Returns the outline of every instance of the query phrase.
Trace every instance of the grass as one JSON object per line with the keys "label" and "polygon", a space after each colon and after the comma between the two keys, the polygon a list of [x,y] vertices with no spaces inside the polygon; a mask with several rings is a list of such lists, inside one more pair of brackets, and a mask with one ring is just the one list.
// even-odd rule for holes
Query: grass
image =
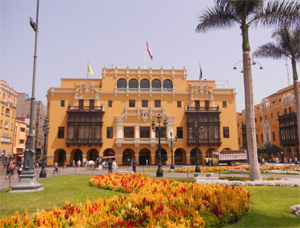
{"label": "grass", "polygon": [[[37,211],[37,209],[52,209],[54,204],[60,207],[64,205],[66,199],[72,202],[78,201],[84,203],[87,197],[92,200],[101,197],[109,198],[115,195],[121,195],[121,193],[107,190],[103,190],[88,186],[88,181],[91,175],[70,175],[66,176],[62,175],[38,181],[43,184],[44,191],[32,193],[8,193],[8,189],[0,191],[0,198],[1,202],[0,209],[0,217],[5,216],[12,216],[15,211],[19,211],[21,216],[25,208],[28,208],[29,215]],[[256,186],[248,186],[247,188],[251,193],[252,209],[250,214],[243,217],[240,221],[235,224],[228,225],[227,227],[299,227],[300,223],[300,219],[298,216],[290,214],[290,206],[300,204],[300,188],[296,187],[278,187]],[[187,180],[184,178],[182,179],[175,179],[178,180]]]}

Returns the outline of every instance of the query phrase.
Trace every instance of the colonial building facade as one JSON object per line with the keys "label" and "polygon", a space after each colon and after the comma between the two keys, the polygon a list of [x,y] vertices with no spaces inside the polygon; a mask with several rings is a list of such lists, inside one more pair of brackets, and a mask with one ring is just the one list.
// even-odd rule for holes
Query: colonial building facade
{"label": "colonial building facade", "polygon": [[[286,87],[267,97],[262,99],[261,103],[254,106],[255,112],[256,133],[257,145],[258,147],[267,143],[270,143],[283,148],[283,151],[277,154],[277,155],[282,161],[284,157],[295,159],[296,156],[299,161],[299,141],[297,129],[298,129],[297,122],[295,101],[294,94],[294,85]],[[247,148],[245,112],[244,109],[241,113],[237,113],[238,142],[240,148]]]}
{"label": "colonial building facade", "polygon": [[[146,164],[146,160],[151,164],[157,164],[159,136],[161,134],[161,151],[163,164],[167,161],[171,165],[171,151],[173,151],[175,164],[195,164],[198,156],[200,164],[216,150],[238,149],[235,95],[234,89],[216,88],[215,81],[201,80],[203,81],[187,80],[187,69],[130,69],[108,68],[103,67],[102,72],[102,79],[74,78],[61,78],[61,87],[49,89],[47,95],[47,111],[50,129],[46,154],[47,164],[51,165],[56,161],[62,164],[65,160],[69,165],[72,160],[78,161],[83,159],[94,160],[99,156],[115,156],[118,164],[123,165],[130,164],[130,160],[135,159],[140,166]],[[158,123],[158,116],[162,118]],[[154,123],[154,130],[151,128]]]}
{"label": "colonial building facade", "polygon": [[7,84],[4,80],[0,80],[0,112],[1,110],[0,117],[0,133],[1,139],[0,144],[1,160],[3,160],[7,158],[8,157],[13,156],[13,148],[14,136],[15,122],[16,112],[17,96],[17,92],[7,85]]}

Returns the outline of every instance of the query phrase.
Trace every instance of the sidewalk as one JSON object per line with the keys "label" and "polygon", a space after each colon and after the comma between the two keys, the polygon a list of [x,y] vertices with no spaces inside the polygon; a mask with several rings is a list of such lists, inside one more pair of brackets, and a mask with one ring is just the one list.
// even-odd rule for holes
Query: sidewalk
{"label": "sidewalk", "polygon": [[[47,177],[48,178],[59,175],[104,175],[109,173],[107,169],[100,170],[91,168],[83,167],[77,168],[79,167],[70,167],[68,166],[66,170],[59,166],[59,173],[53,174],[54,167],[46,167]],[[0,170],[0,189],[5,189],[17,185],[18,181],[19,181],[18,176],[16,170],[13,179],[5,179],[6,170],[2,167]],[[157,170],[157,165],[147,166],[137,166],[137,170],[141,173],[147,173],[153,177],[157,176],[156,175],[156,171],[153,172],[153,170]],[[164,172],[164,177],[169,178],[194,178],[193,174],[189,173],[184,173]],[[287,178],[292,179],[294,178],[299,179],[299,175],[279,174],[275,174],[269,173],[271,174],[264,174],[262,178],[275,177],[279,177],[283,179]],[[131,171],[133,167],[127,166],[119,166],[118,171]],[[220,174],[222,176],[233,176],[248,177],[248,174]],[[35,168],[36,177],[37,183],[39,180],[39,174],[42,168],[38,167],[40,168]],[[163,166],[162,167],[163,170],[169,170],[169,167]],[[219,177],[219,174],[215,174],[214,173],[214,177]],[[115,170],[112,172],[116,173],[117,171]],[[152,170],[152,172],[148,172],[146,171]],[[176,167],[181,169],[181,166]]]}

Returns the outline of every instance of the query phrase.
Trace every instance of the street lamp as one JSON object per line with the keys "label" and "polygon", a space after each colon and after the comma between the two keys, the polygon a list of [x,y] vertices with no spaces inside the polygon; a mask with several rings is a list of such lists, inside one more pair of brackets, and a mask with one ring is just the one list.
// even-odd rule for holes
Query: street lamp
{"label": "street lamp", "polygon": [[[254,61],[254,58],[252,61],[252,65],[260,64],[258,65],[260,66],[259,69],[262,70],[263,69],[262,65],[257,61]],[[235,71],[237,68],[237,64],[244,61],[241,61],[243,60],[236,62],[233,68]],[[245,71],[241,70],[241,74],[242,73]]]}
{"label": "street lamp", "polygon": [[195,146],[196,154],[196,159],[197,157],[196,163],[197,161],[196,165],[195,172],[201,172],[199,164],[198,151],[198,124],[195,120],[194,127],[196,132],[195,136],[196,134],[196,148]]}
{"label": "street lamp", "polygon": [[[174,138],[172,136],[172,130],[170,133],[170,137],[169,141],[171,144],[171,164],[170,169],[175,169],[174,163],[173,162],[173,143],[177,141],[178,137],[178,136],[175,137],[175,141]],[[167,139],[168,141],[168,138]]]}
{"label": "street lamp", "polygon": [[[158,168],[156,173],[156,177],[163,177],[163,171],[161,165],[161,134],[162,132],[160,127],[161,117],[159,113],[158,115],[158,121],[159,125],[158,129],[157,133],[158,131],[158,140],[159,138],[158,145]],[[154,132],[155,129],[155,124],[153,120],[151,125]],[[165,119],[164,124],[165,129],[167,126],[167,122]]]}
{"label": "street lamp", "polygon": [[35,24],[30,16],[30,24],[33,29],[35,33],[35,39],[34,56],[33,71],[32,88],[32,92],[30,112],[30,117],[29,134],[27,135],[26,148],[24,152],[24,164],[22,173],[20,175],[20,179],[17,185],[12,187],[12,192],[30,192],[43,190],[42,184],[37,183],[35,179],[34,166],[34,162],[35,152],[34,147],[34,137],[33,132],[34,116],[35,94],[35,85],[36,71],[37,49],[38,27],[39,4],[39,0],[37,0],[36,21]]}
{"label": "street lamp", "polygon": [[49,132],[49,120],[47,116],[46,118],[43,125],[44,139],[44,147],[43,154],[42,167],[41,171],[39,175],[40,178],[46,178],[47,176],[47,174],[45,170],[45,160],[46,146],[47,136]]}

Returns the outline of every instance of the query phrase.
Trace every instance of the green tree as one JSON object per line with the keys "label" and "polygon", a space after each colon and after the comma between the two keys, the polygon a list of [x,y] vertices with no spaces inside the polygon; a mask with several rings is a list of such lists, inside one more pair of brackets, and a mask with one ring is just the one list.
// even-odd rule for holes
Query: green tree
{"label": "green tree", "polygon": [[[276,59],[287,58],[291,60],[293,75],[294,92],[295,98],[297,118],[298,132],[298,136],[300,136],[300,101],[298,81],[298,77],[296,65],[297,62],[300,62],[300,24],[291,29],[287,26],[283,25],[283,26],[279,28],[273,33],[272,38],[275,38],[276,43],[272,42],[267,43],[261,46],[254,52],[254,56],[259,57],[271,58]],[[299,137],[299,141],[298,143],[300,147],[300,137]]]}
{"label": "green tree", "polygon": [[279,147],[270,143],[267,143],[263,145],[258,148],[257,150],[259,154],[268,154],[269,156],[270,159],[272,154],[277,154],[284,150],[283,149],[282,147]]}
{"label": "green tree", "polygon": [[262,180],[258,162],[254,112],[253,95],[253,89],[250,54],[250,46],[248,32],[250,25],[256,26],[260,24],[266,27],[282,24],[286,24],[299,23],[300,19],[300,3],[293,1],[269,1],[264,6],[264,0],[215,0],[215,6],[204,11],[199,17],[199,23],[196,28],[196,32],[205,32],[209,30],[218,29],[230,28],[238,24],[241,30],[242,38],[243,64],[244,74],[245,107],[245,108],[247,143],[250,165],[250,180]]}

